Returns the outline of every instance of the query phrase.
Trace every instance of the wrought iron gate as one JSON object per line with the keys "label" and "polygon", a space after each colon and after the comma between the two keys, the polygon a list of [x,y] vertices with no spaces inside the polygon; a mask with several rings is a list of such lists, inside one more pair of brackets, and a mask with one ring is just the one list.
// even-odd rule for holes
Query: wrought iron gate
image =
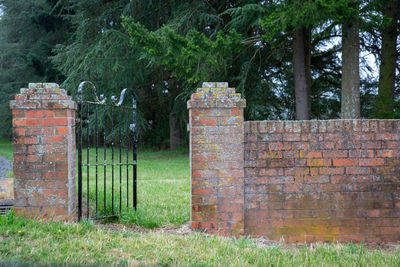
{"label": "wrought iron gate", "polygon": [[[133,90],[127,88],[123,89],[119,99],[113,95],[109,100],[103,95],[97,96],[96,88],[93,83],[85,81],[79,84],[78,93],[77,131],[78,167],[78,221],[83,217],[96,219],[116,216],[132,207],[136,210],[137,202],[137,158],[136,99]],[[132,98],[131,106],[123,105],[128,97]],[[92,90],[83,92],[87,88]]]}

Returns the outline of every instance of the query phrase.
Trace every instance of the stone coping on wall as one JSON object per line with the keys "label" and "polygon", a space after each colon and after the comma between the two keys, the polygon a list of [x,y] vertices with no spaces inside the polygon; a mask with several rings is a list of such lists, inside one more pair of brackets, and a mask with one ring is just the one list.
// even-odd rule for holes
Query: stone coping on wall
{"label": "stone coping on wall", "polygon": [[61,89],[59,85],[55,83],[29,83],[28,88],[21,88],[20,94],[15,95],[14,100],[10,101],[10,109],[45,109],[47,108],[52,109],[67,109],[76,110],[77,106],[70,96],[68,96],[65,89]]}
{"label": "stone coping on wall", "polygon": [[314,133],[321,132],[319,133],[341,131],[368,132],[377,132],[380,130],[399,131],[400,135],[400,120],[396,119],[330,119],[328,120],[269,120],[245,121],[245,131],[248,132],[273,133],[291,132],[295,133],[306,132]]}

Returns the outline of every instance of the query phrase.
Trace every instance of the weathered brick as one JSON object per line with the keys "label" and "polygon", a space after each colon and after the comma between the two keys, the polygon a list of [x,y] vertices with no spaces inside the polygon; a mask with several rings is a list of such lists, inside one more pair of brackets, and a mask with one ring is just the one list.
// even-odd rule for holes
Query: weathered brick
{"label": "weathered brick", "polygon": [[[75,219],[75,155],[74,110],[76,105],[63,89],[59,89],[56,84],[30,84],[30,89],[21,89],[21,94],[17,95],[10,105],[13,111],[14,141],[14,159],[15,193],[16,197],[15,210],[25,216],[49,220],[62,220]],[[55,114],[69,116],[69,118],[53,118]],[[57,132],[55,128],[64,129]],[[54,136],[61,133],[65,136]],[[60,154],[50,154],[58,151]],[[71,189],[66,185],[72,184]]]}
{"label": "weathered brick", "polygon": [[400,157],[399,151],[397,151],[392,149],[390,150],[377,150],[376,152],[376,156],[378,157],[391,158]]}
{"label": "weathered brick", "polygon": [[322,152],[318,151],[305,151],[307,152],[300,151],[300,158],[322,158]]}
{"label": "weathered brick", "polygon": [[356,166],[358,165],[358,161],[354,159],[333,159],[332,162],[333,162],[333,166]]}
{"label": "weathered brick", "polygon": [[67,135],[69,133],[70,129],[67,127],[57,127],[56,129],[56,133],[54,134],[61,135]]}
{"label": "weathered brick", "polygon": [[44,136],[40,139],[42,139],[42,144],[49,144],[58,143],[62,143],[66,141],[65,138],[66,137],[60,136]]}
{"label": "weathered brick", "polygon": [[374,150],[358,149],[356,150],[350,150],[349,153],[349,157],[352,158],[369,158],[374,157]]}
{"label": "weathered brick", "polygon": [[[322,167],[328,167],[332,164],[330,159],[308,159],[307,162],[307,166]],[[332,160],[335,161],[335,160],[336,159]]]}
{"label": "weathered brick", "polygon": [[323,151],[323,157],[326,158],[344,158],[348,157],[348,151],[346,150],[341,150],[337,151]]}
{"label": "weathered brick", "polygon": [[26,114],[26,117],[31,118],[37,118],[48,117],[52,117],[54,116],[54,112],[50,110],[28,110]]}
{"label": "weathered brick", "polygon": [[376,158],[370,159],[363,158],[359,159],[359,165],[362,166],[380,166],[384,165],[384,159],[380,158]]}
{"label": "weathered brick", "polygon": [[[231,219],[235,218],[236,223],[244,232],[279,240],[283,236],[288,242],[301,241],[374,240],[387,241],[386,235],[393,230],[380,231],[377,226],[381,222],[385,225],[387,219],[395,219],[400,217],[400,188],[398,174],[400,170],[398,133],[400,125],[397,121],[383,122],[379,120],[333,120],[331,121],[266,121],[246,122],[240,130],[226,128],[210,125],[199,128],[194,127],[191,136],[198,134],[210,135],[208,145],[192,144],[192,182],[193,190],[208,190],[205,184],[195,179],[215,179],[211,189],[216,191],[195,191],[208,194],[192,195],[192,203],[204,203],[204,198],[210,198],[209,205],[217,205],[219,213],[208,216],[191,215],[199,222],[215,222],[221,231],[213,229],[209,232],[227,235],[233,234]],[[219,112],[217,102],[208,101],[205,95],[197,106],[206,105],[208,112],[199,111],[193,112],[194,116],[200,116],[200,112],[207,117],[218,117],[217,124],[227,125],[230,119],[223,116],[243,116],[241,111]],[[222,140],[234,142],[230,134],[242,134],[243,138],[235,139],[244,143],[242,157],[231,157],[231,153],[241,148],[237,146],[224,145]],[[231,202],[240,204],[237,212],[230,206]],[[208,159],[216,163],[207,163],[197,164]],[[289,227],[298,227],[296,232],[289,231]],[[204,170],[203,168],[222,168],[219,170]],[[212,154],[216,151],[216,156],[207,157],[207,152]],[[233,164],[233,162],[244,160],[243,164]],[[377,223],[368,224],[368,220],[373,220]],[[244,185],[239,181],[244,175]],[[227,95],[217,96],[216,99],[221,99]],[[192,111],[197,105],[189,105]],[[205,92],[212,89],[199,90]],[[229,155],[221,157],[221,153]],[[200,142],[206,140],[197,138]]]}

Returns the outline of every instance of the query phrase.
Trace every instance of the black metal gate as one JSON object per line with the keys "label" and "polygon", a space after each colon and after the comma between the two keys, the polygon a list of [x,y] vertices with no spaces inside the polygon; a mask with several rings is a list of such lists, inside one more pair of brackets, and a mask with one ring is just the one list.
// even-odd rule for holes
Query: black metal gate
{"label": "black metal gate", "polygon": [[[83,217],[97,219],[116,216],[128,211],[131,206],[136,210],[137,202],[137,159],[136,100],[133,90],[127,88],[123,89],[119,99],[113,95],[109,100],[103,95],[97,96],[96,88],[93,83],[85,81],[80,84],[78,90],[77,135],[78,163],[78,221]],[[123,105],[129,97],[131,97],[131,106]],[[83,92],[86,88],[91,90]]]}

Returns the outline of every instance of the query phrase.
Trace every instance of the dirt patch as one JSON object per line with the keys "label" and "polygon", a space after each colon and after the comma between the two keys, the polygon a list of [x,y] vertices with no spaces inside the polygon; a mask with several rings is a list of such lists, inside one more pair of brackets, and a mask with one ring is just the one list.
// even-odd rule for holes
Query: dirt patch
{"label": "dirt patch", "polygon": [[12,178],[0,178],[0,205],[5,205],[5,203],[1,204],[1,201],[10,201],[14,199],[14,179]]}
{"label": "dirt patch", "polygon": [[170,234],[173,235],[187,235],[192,234],[195,232],[190,228],[189,224],[187,224],[177,227],[169,227],[154,229],[154,231],[153,232]]}
{"label": "dirt patch", "polygon": [[180,226],[174,226],[157,228],[151,229],[145,228],[141,228],[135,225],[127,225],[114,223],[110,223],[108,224],[96,224],[96,227],[108,231],[129,231],[143,233],[162,233],[174,235],[186,235],[194,233],[194,231],[190,229],[189,224],[187,224]]}

